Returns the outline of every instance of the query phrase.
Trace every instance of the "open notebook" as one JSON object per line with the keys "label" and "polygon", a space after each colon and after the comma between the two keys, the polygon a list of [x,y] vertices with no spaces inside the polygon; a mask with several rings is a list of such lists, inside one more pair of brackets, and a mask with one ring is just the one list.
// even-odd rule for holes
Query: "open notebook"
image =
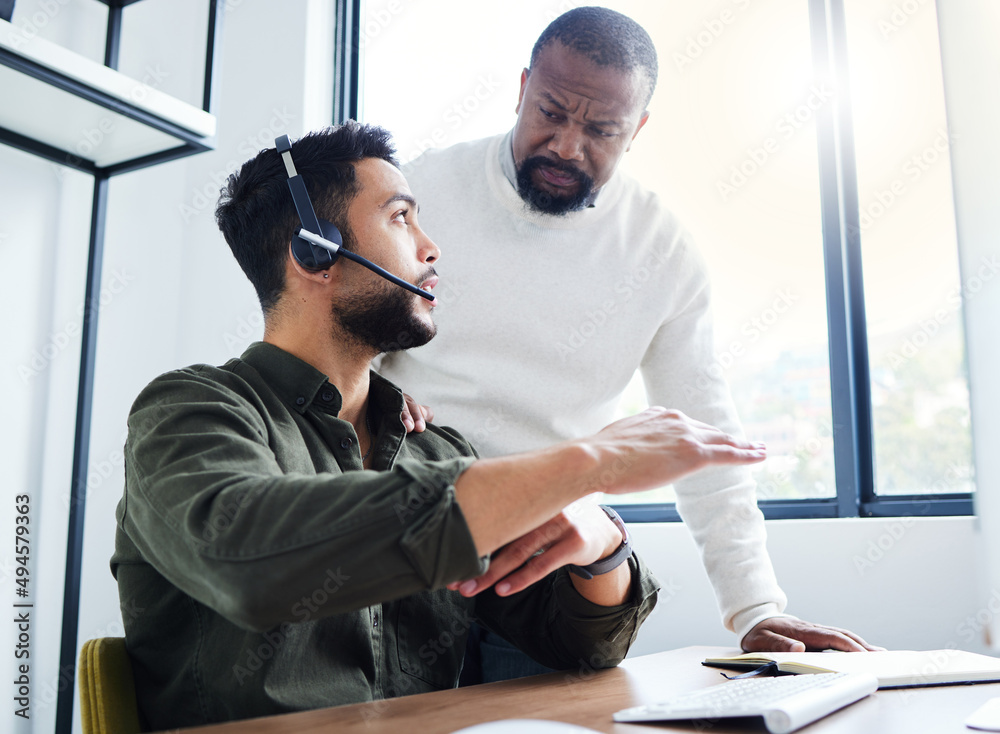
{"label": "open notebook", "polygon": [[796,653],[749,653],[731,657],[709,658],[702,664],[734,670],[752,670],[774,662],[777,671],[796,674],[837,672],[874,674],[878,679],[880,688],[956,684],[993,681],[1000,681],[1000,658],[957,650],[948,649],[926,651],[839,652],[835,651]]}

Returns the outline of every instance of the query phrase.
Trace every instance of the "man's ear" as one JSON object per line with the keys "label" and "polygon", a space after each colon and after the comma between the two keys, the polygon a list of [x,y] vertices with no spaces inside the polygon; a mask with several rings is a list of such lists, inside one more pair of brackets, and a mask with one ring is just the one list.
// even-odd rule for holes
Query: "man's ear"
{"label": "man's ear", "polygon": [[626,151],[627,152],[631,149],[632,143],[635,139],[641,129],[642,129],[649,117],[649,111],[644,111],[642,115],[635,131],[633,134]]}
{"label": "man's ear", "polygon": [[524,68],[521,75],[519,95],[517,104],[515,108],[515,113],[519,113],[523,98],[526,84],[530,74],[530,70],[528,68]]}
{"label": "man's ear", "polygon": [[291,244],[289,240],[289,245],[286,262],[286,288],[290,278],[300,278],[310,283],[317,285],[327,285],[334,281],[336,277],[335,274],[336,270],[332,267],[326,270],[316,271],[309,270],[301,265],[292,253]]}

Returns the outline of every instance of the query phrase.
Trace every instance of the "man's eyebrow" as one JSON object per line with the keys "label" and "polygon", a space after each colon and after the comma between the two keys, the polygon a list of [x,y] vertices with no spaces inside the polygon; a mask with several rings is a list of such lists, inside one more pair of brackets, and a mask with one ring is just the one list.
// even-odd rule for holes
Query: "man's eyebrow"
{"label": "man's eyebrow", "polygon": [[549,103],[561,111],[567,111],[567,107],[554,98],[551,94],[547,92],[543,92],[543,95]]}
{"label": "man's eyebrow", "polygon": [[[543,95],[549,104],[564,112],[568,111],[568,108],[558,101],[549,92],[542,92]],[[589,121],[589,124],[599,127],[620,126],[621,122],[618,120],[613,119],[609,120],[597,120]]]}
{"label": "man's eyebrow", "polygon": [[413,196],[402,192],[398,192],[389,197],[379,208],[384,209],[388,207],[395,202],[401,201],[406,202],[415,208],[419,208],[417,202]]}

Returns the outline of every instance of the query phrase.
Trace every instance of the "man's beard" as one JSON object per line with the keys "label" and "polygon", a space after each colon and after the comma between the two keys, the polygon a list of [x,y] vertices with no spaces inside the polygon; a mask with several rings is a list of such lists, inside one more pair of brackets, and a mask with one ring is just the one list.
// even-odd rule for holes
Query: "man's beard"
{"label": "man's beard", "polygon": [[[374,348],[380,353],[393,352],[421,346],[430,341],[436,334],[436,325],[422,322],[415,313],[413,300],[416,296],[396,285],[381,280],[348,301],[333,304],[333,317],[345,331],[363,345]],[[417,282],[422,282],[436,273],[432,267]]]}
{"label": "man's beard", "polygon": [[[523,200],[536,210],[547,214],[560,215],[581,210],[589,204],[594,195],[593,186],[594,182],[592,178],[572,165],[555,163],[544,156],[533,156],[524,160],[517,170],[517,182],[518,192]],[[575,193],[561,196],[552,194],[539,188],[534,182],[533,173],[543,166],[557,171],[561,174],[573,176],[579,182]]]}

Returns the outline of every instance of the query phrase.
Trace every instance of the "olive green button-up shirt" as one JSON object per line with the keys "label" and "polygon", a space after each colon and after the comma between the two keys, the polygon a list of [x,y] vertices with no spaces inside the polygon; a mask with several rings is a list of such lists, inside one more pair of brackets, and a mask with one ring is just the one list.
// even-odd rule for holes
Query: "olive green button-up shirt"
{"label": "olive green button-up shirt", "polygon": [[555,668],[608,667],[620,662],[655,603],[657,584],[637,556],[630,558],[634,589],[627,604],[601,608],[578,595],[562,569],[519,594],[503,599],[489,591],[469,600],[443,587],[450,582],[484,573],[489,563],[478,555],[454,493],[454,481],[474,460],[474,449],[455,431],[430,425],[425,432],[407,434],[399,416],[403,403],[400,390],[373,372],[369,399],[374,469],[364,471],[353,425],[338,418],[342,396],[320,371],[271,344],[257,343],[222,367],[199,365],[161,375],[139,395],[130,414],[126,451],[126,487],[117,512],[116,548],[110,564],[117,581],[141,714],[148,728],[171,728],[365,701],[456,686],[469,627],[473,619],[506,637],[542,663]]}

